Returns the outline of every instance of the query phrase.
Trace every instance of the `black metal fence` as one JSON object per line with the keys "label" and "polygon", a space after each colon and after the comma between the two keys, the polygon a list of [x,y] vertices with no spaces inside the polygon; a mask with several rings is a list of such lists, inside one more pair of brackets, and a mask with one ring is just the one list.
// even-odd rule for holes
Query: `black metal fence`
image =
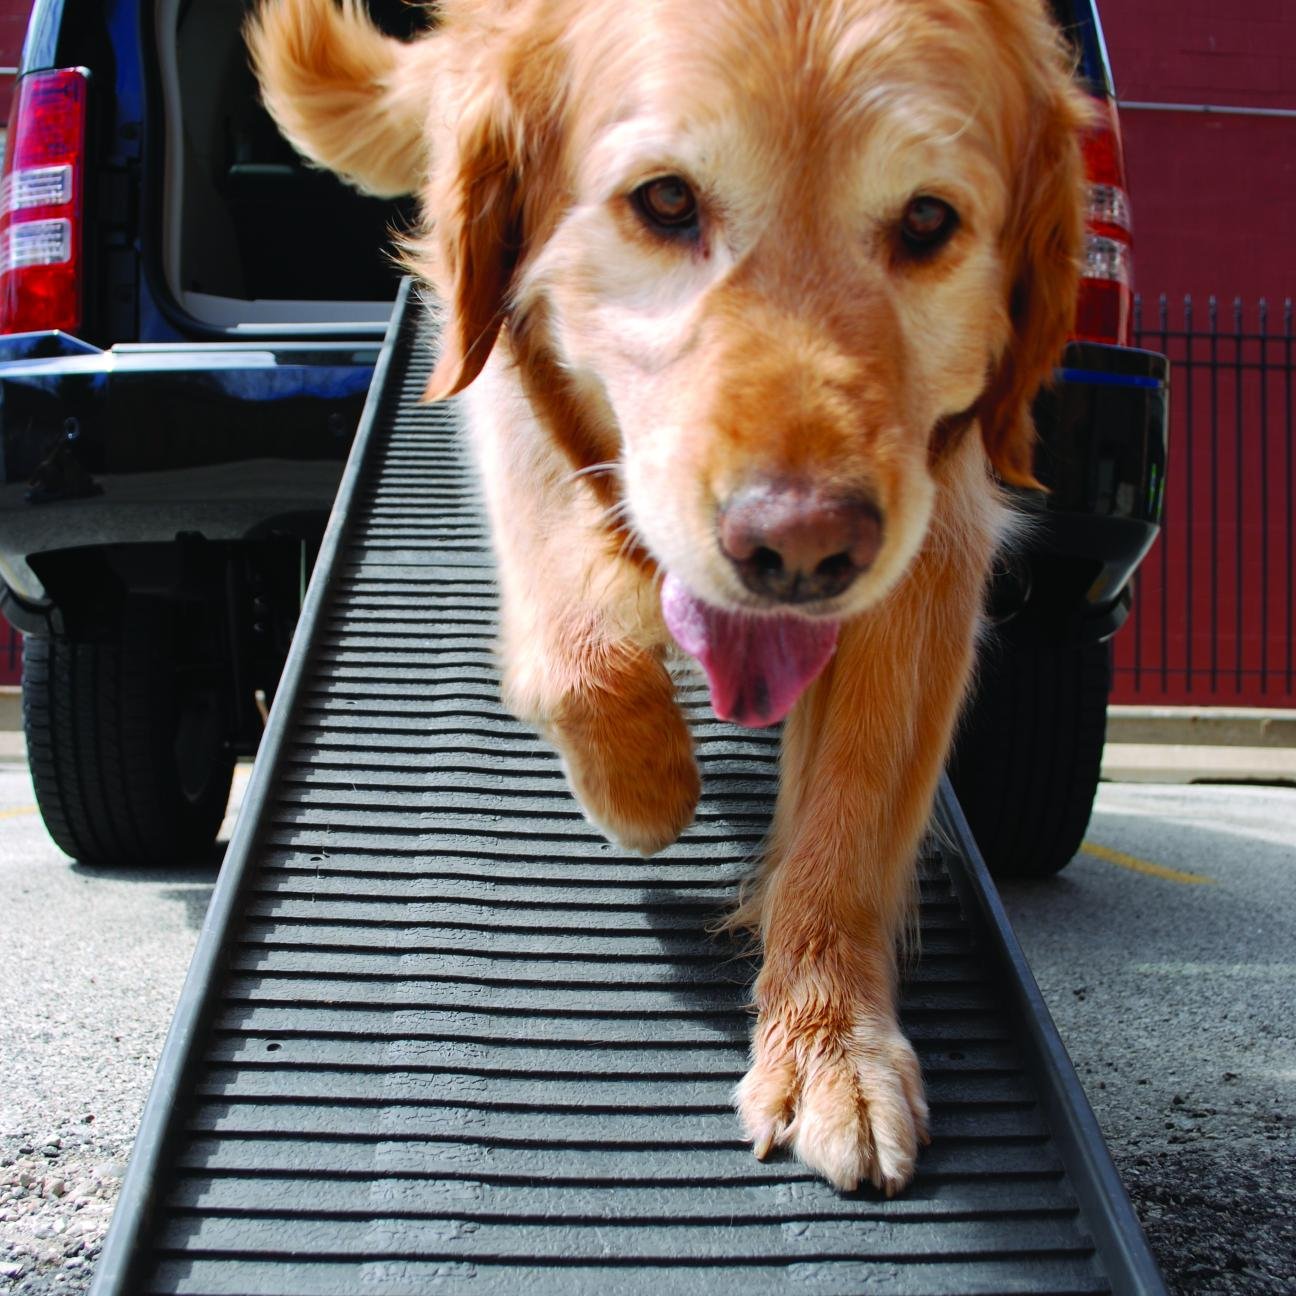
{"label": "black metal fence", "polygon": [[1161,296],[1153,302],[1135,300],[1135,344],[1166,353],[1171,359],[1171,438],[1162,538],[1139,572],[1134,615],[1114,644],[1115,700],[1134,702],[1296,706],[1296,661],[1293,656],[1293,631],[1296,618],[1296,477],[1293,473],[1294,428],[1293,301],[1223,302],[1211,295],[1204,304]]}

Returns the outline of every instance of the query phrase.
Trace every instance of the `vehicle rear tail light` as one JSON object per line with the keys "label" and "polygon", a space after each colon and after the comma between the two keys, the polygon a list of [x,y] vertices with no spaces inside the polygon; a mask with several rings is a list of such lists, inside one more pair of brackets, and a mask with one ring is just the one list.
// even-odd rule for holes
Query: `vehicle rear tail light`
{"label": "vehicle rear tail light", "polygon": [[19,80],[10,117],[8,143],[0,192],[0,333],[57,329],[74,332],[81,323],[82,212],[87,76],[81,68],[31,73]]}
{"label": "vehicle rear tail light", "polygon": [[1132,223],[1116,104],[1108,99],[1097,103],[1098,121],[1087,131],[1083,144],[1088,193],[1086,242],[1075,334],[1078,339],[1122,345],[1130,344],[1133,285]]}

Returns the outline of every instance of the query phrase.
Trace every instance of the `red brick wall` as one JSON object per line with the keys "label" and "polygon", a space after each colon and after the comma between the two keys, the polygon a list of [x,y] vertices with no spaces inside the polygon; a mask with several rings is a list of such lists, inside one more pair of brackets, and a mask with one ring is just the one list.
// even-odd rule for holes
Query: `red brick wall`
{"label": "red brick wall", "polygon": [[1293,108],[1296,91],[1296,15],[1290,0],[1098,0],[1120,97],[1143,100],[1210,101],[1257,107]]}
{"label": "red brick wall", "polygon": [[[1122,118],[1136,228],[1136,286],[1147,296],[1161,293],[1271,299],[1296,295],[1296,251],[1292,229],[1296,203],[1296,119],[1127,109]],[[1289,0],[1099,0],[1120,100],[1296,110],[1296,2]]]}
{"label": "red brick wall", "polygon": [[[0,0],[0,67],[15,67],[19,62],[33,0]],[[12,93],[13,77],[7,74],[0,74],[0,126],[7,122]]]}
{"label": "red brick wall", "polygon": [[[1218,347],[1202,338],[1190,352],[1182,337],[1165,341],[1173,360],[1170,456],[1163,535],[1138,574],[1133,617],[1112,645],[1116,672],[1112,698],[1117,702],[1296,707],[1296,680],[1289,629],[1296,591],[1296,556],[1289,536],[1296,482],[1293,472],[1288,344],[1234,341],[1233,298],[1243,298],[1242,332],[1257,329],[1259,298],[1270,301],[1269,333],[1282,331],[1282,298],[1296,296],[1296,117],[1153,111],[1130,106],[1121,113],[1134,214],[1136,287],[1145,295],[1144,327],[1156,324],[1155,296],[1171,297],[1170,329],[1182,327],[1184,294],[1195,297],[1195,329],[1207,329],[1207,297],[1220,298]],[[1120,101],[1296,110],[1296,0],[1099,0]],[[1154,332],[1145,344],[1161,346]]]}

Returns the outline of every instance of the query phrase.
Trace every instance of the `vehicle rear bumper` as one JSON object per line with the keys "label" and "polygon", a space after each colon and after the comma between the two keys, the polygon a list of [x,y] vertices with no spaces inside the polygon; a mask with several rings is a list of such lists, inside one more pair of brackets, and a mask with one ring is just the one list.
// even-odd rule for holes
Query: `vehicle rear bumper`
{"label": "vehicle rear bumper", "polygon": [[[1053,385],[1039,396],[1034,410],[1039,437],[1035,470],[1049,493],[1022,493],[1021,506],[1030,519],[1019,556],[1038,569],[1031,598],[1049,603],[1055,612],[1064,600],[1083,624],[1086,637],[1106,638],[1120,626],[1128,610],[1130,579],[1159,533],[1166,470],[1169,385],[1167,358],[1154,352],[1089,343],[1071,343]],[[1040,589],[1044,580],[1060,584],[1060,588]]]}
{"label": "vehicle rear bumper", "polygon": [[167,543],[183,533],[217,541],[252,539],[273,529],[278,519],[329,511],[370,381],[378,347],[361,343],[121,345],[104,352],[65,335],[45,333],[0,338],[0,576],[15,617],[38,615],[49,599],[37,570],[41,554],[98,546]]}
{"label": "vehicle rear bumper", "polygon": [[[157,544],[189,534],[220,542],[257,538],[285,518],[329,510],[377,357],[377,346],[359,343],[121,345],[103,352],[66,335],[46,333],[0,338],[0,578],[14,623],[42,615],[49,597],[37,571],[42,554],[109,545]],[[1056,383],[1037,400],[1037,472],[1049,493],[1021,492],[1018,502],[1031,521],[1011,559],[1022,568],[999,594],[1001,616],[1041,609],[1080,618],[1086,637],[1106,637],[1120,625],[1128,606],[1130,577],[1158,534],[1166,465],[1167,361],[1153,352],[1076,342],[1068,347]]]}

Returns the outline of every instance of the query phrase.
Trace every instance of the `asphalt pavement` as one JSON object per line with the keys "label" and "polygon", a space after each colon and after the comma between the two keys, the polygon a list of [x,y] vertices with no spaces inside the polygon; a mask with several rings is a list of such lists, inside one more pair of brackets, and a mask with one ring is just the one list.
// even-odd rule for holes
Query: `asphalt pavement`
{"label": "asphalt pavement", "polygon": [[[1296,1288],[1295,1036],[1291,1006],[1296,969],[1296,790],[1285,787],[1103,785],[1085,851],[1054,881],[1004,886],[1005,901],[1171,1287],[1181,1293],[1287,1293]],[[85,1292],[158,1055],[215,878],[216,862],[187,870],[102,872],[76,865],[60,854],[43,830],[24,766],[0,762],[0,1252],[0,1292],[37,1296]],[[236,779],[236,802],[246,781],[245,767]]]}
{"label": "asphalt pavement", "polygon": [[1103,784],[1082,852],[1059,876],[1043,884],[1001,883],[1004,902],[1172,1291],[1187,1293],[1292,1293],[1296,1288],[1296,1033],[1292,1010],[1296,978],[1296,789],[1256,786],[1176,785]]}

